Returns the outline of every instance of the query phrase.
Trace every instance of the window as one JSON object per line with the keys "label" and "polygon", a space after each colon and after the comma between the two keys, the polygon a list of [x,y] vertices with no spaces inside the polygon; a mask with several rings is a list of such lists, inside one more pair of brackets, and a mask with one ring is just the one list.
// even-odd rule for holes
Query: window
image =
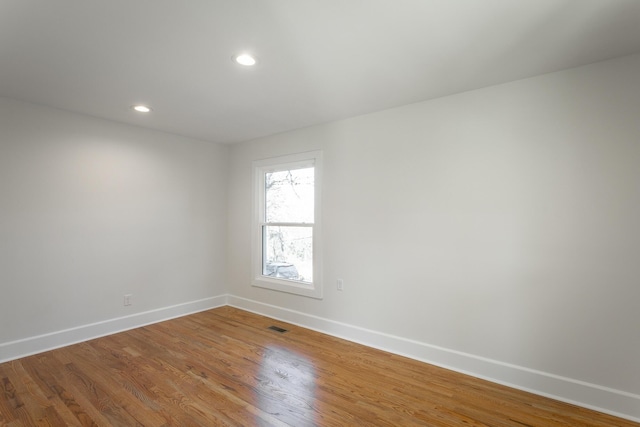
{"label": "window", "polygon": [[320,260],[320,198],[321,152],[316,151],[254,162],[254,192],[255,214],[253,237],[253,258],[254,286],[255,286],[322,299]]}

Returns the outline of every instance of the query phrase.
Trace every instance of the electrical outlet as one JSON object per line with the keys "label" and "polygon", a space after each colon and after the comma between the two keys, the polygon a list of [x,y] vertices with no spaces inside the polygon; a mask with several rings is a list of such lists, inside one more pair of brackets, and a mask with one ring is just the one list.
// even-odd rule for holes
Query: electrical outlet
{"label": "electrical outlet", "polygon": [[123,304],[124,306],[128,306],[132,305],[132,294],[126,294],[125,296],[124,294],[124,299]]}
{"label": "electrical outlet", "polygon": [[337,279],[336,283],[338,292],[339,291],[343,291],[344,289],[344,283],[343,279]]}

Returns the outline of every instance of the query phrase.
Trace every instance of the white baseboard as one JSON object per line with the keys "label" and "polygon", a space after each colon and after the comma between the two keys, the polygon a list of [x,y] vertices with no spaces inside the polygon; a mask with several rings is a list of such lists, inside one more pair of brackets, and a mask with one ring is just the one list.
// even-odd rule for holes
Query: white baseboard
{"label": "white baseboard", "polygon": [[51,333],[0,344],[0,363],[147,325],[227,305],[263,315],[351,341],[501,384],[634,421],[640,423],[640,395],[497,361],[355,326],[316,316],[231,295],[222,295],[90,324]]}
{"label": "white baseboard", "polygon": [[367,329],[296,311],[235,296],[228,295],[228,305],[365,345],[459,372],[514,388],[540,395],[630,420],[640,422],[640,395],[635,394],[552,374],[481,357]]}
{"label": "white baseboard", "polygon": [[175,305],[94,323],[10,342],[0,344],[0,363],[74,344],[96,338],[167,320],[227,305],[227,295],[222,295]]}

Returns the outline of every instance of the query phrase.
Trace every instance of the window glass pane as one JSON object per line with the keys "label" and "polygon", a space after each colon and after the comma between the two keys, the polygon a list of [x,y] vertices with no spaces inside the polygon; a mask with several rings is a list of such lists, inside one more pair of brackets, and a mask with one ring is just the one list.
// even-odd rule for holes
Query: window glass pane
{"label": "window glass pane", "polygon": [[314,219],[314,167],[299,169],[287,170],[265,173],[265,222],[288,222],[313,223]]}
{"label": "window glass pane", "polygon": [[263,275],[268,276],[310,283],[313,283],[313,264],[312,227],[280,226],[263,226]]}

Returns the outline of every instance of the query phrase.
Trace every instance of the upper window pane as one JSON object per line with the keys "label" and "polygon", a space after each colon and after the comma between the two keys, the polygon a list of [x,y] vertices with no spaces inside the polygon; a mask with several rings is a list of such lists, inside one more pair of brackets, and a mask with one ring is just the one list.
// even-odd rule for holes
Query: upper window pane
{"label": "upper window pane", "polygon": [[284,170],[265,173],[265,223],[314,223],[314,166],[300,169]]}

